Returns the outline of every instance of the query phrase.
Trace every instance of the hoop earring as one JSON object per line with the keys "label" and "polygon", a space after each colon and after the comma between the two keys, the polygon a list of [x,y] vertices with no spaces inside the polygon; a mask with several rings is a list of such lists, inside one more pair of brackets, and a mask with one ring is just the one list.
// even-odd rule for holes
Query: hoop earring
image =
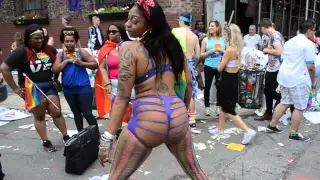
{"label": "hoop earring", "polygon": [[137,41],[141,41],[146,35],[148,33],[152,33],[152,28],[149,29],[142,34],[141,37],[136,38]]}

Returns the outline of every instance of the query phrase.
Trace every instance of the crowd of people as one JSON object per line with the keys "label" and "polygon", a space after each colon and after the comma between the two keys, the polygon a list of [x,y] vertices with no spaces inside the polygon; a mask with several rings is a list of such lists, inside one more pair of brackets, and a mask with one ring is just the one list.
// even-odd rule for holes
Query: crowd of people
{"label": "crowd of people", "polygon": [[[212,134],[223,134],[224,122],[226,118],[231,119],[244,133],[242,144],[249,144],[256,134],[255,130],[249,128],[236,112],[236,105],[238,101],[239,72],[243,47],[258,49],[268,55],[264,89],[266,108],[264,115],[254,119],[271,121],[267,128],[268,132],[283,132],[277,126],[278,121],[288,108],[292,109],[292,127],[289,138],[295,140],[310,140],[301,135],[298,130],[307,106],[310,91],[316,86],[314,62],[317,54],[315,37],[316,25],[313,20],[306,20],[299,25],[299,34],[285,43],[281,33],[277,31],[270,19],[262,19],[260,26],[263,36],[256,34],[256,25],[249,26],[249,34],[243,36],[239,27],[235,24],[226,24],[223,29],[220,22],[216,20],[209,21],[207,31],[202,21],[195,22],[195,31],[192,31],[193,17],[191,13],[182,13],[179,18],[178,28],[171,29],[160,5],[154,0],[138,0],[129,12],[128,20],[125,24],[113,23],[109,26],[104,37],[99,17],[92,17],[93,26],[89,28],[88,46],[90,53],[81,47],[78,30],[71,25],[71,18],[67,16],[62,17],[63,28],[60,33],[61,53],[54,48],[54,41],[45,28],[34,24],[27,27],[24,34],[16,33],[11,53],[1,66],[1,71],[6,82],[21,98],[25,98],[24,76],[30,79],[45,93],[46,97],[42,97],[41,103],[30,111],[34,116],[35,127],[43,143],[43,147],[48,153],[57,150],[47,137],[45,118],[46,112],[52,117],[56,126],[61,132],[63,141],[69,140],[65,120],[61,112],[59,92],[63,93],[74,115],[74,119],[78,132],[83,129],[83,116],[90,125],[98,125],[92,110],[93,92],[91,87],[87,69],[95,70],[100,81],[99,88],[113,100],[108,127],[102,134],[99,151],[101,164],[112,163],[109,179],[128,179],[150,154],[153,148],[165,143],[171,153],[176,157],[186,174],[192,179],[209,179],[200,166],[192,144],[191,129],[196,128],[196,105],[197,89],[204,89],[204,114],[211,117],[210,102],[210,89],[215,79],[218,120],[218,127],[208,132]],[[126,128],[117,136],[129,104],[132,103],[132,116]],[[114,158],[109,157],[111,148],[117,137],[117,146]],[[18,70],[18,85],[14,81],[11,71]],[[204,86],[200,76],[204,70]],[[281,94],[276,91],[280,84]],[[58,79],[61,72],[61,84]],[[121,158],[125,155],[130,158]]]}

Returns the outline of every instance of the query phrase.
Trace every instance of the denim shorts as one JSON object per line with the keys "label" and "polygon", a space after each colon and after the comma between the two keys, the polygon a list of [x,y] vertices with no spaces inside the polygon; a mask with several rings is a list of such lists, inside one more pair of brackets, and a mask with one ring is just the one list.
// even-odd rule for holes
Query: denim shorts
{"label": "denim shorts", "polygon": [[43,92],[44,93],[48,96],[51,95],[58,95],[58,93],[54,86],[53,87],[53,82],[51,81],[47,81],[49,82],[41,82],[35,83]]}

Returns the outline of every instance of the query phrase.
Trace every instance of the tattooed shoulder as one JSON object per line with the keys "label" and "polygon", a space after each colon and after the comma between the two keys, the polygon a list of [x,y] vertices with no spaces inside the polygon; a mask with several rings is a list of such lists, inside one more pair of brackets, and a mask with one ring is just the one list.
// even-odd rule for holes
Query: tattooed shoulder
{"label": "tattooed shoulder", "polygon": [[136,49],[136,51],[138,54],[142,53],[145,58],[148,59],[149,59],[149,53],[145,47],[144,47],[142,43],[139,43],[139,44]]}
{"label": "tattooed shoulder", "polygon": [[133,76],[131,72],[131,66],[133,65],[134,61],[134,56],[129,46],[127,45],[121,48],[119,56],[120,60],[119,67],[119,72],[118,79],[124,82],[129,80]]}

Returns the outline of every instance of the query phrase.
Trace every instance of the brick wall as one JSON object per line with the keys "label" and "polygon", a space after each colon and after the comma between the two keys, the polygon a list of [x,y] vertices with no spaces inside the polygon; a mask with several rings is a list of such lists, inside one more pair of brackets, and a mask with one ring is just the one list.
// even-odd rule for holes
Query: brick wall
{"label": "brick wall", "polygon": [[[58,39],[59,34],[62,27],[60,18],[64,14],[70,14],[72,18],[72,25],[79,31],[81,39],[81,43],[83,47],[87,47],[87,34],[88,28],[90,24],[88,17],[88,10],[91,10],[93,5],[93,0],[82,0],[82,4],[81,11],[77,12],[68,12],[67,0],[42,0],[46,1],[46,5],[48,12],[48,16],[51,22],[47,25],[42,25],[48,29],[49,35],[54,37],[55,41],[55,47],[57,48],[61,47],[60,43]],[[2,3],[0,7],[0,47],[3,51],[5,57],[10,51],[13,40],[14,33],[19,31],[23,33],[25,26],[14,26],[12,22],[14,20],[17,13],[15,7],[16,1],[22,1],[20,0],[2,0]],[[178,26],[178,20],[179,14],[185,12],[185,11],[192,12],[194,17],[194,22],[199,19],[203,18],[203,0],[158,0],[159,4],[162,6],[167,17],[167,19],[172,28]],[[101,27],[104,33],[109,25],[112,21],[101,21]],[[119,21],[125,23],[125,19]]]}

